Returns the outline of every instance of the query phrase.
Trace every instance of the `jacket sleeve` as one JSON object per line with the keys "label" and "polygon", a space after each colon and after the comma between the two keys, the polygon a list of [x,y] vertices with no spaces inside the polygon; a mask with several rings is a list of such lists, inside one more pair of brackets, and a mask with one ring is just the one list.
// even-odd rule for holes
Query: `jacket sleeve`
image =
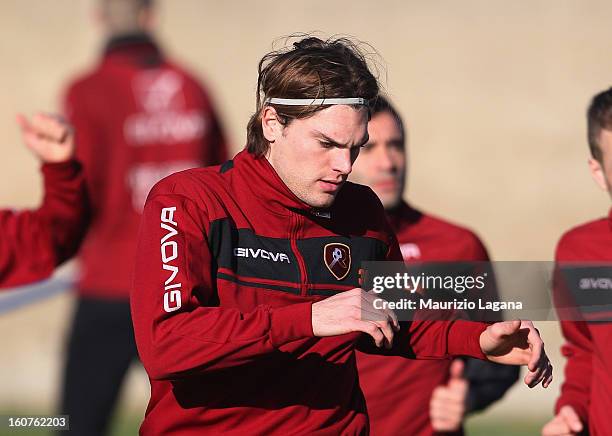
{"label": "jacket sleeve", "polygon": [[[427,314],[423,312],[423,316],[416,316],[414,320],[400,323],[400,331],[395,334],[392,350],[380,349],[374,346],[371,338],[364,335],[359,344],[360,350],[369,353],[398,355],[414,359],[446,359],[456,356],[462,356],[473,357],[484,360],[486,358],[482,352],[479,341],[480,335],[489,324],[458,319],[450,312],[447,320],[429,319]],[[388,252],[385,260],[403,262],[399,245],[391,228],[387,223],[388,239]]]}
{"label": "jacket sleeve", "polygon": [[87,227],[89,212],[86,188],[80,165],[75,160],[62,163],[44,164],[42,170],[44,181],[44,196],[42,204],[37,210],[16,211],[4,210],[0,211],[0,283],[0,287],[8,287],[22,285],[48,277],[55,267],[75,254]]}
{"label": "jacket sleeve", "polygon": [[[113,147],[103,147],[108,142],[107,133],[98,120],[106,111],[102,111],[91,106],[100,100],[98,96],[90,95],[92,87],[82,87],[77,84],[70,86],[62,100],[64,114],[73,127],[75,133],[76,155],[77,160],[82,164],[89,197],[91,201],[91,209],[92,219],[95,220],[98,205],[102,203],[109,185],[108,178],[108,168],[113,159],[112,153]],[[97,117],[91,113],[98,113]]]}
{"label": "jacket sleeve", "polygon": [[[468,413],[483,410],[501,398],[514,384],[518,379],[520,372],[519,366],[497,364],[493,362],[466,358],[464,376],[469,381],[469,388],[466,400],[466,406]],[[464,260],[479,262],[490,262],[489,255],[484,245],[476,234],[470,232],[471,250]],[[493,268],[490,268],[487,272],[492,281],[490,286],[488,286],[486,298],[492,301],[499,301],[499,296]]]}
{"label": "jacket sleeve", "polygon": [[555,405],[555,414],[565,405],[571,405],[581,418],[584,424],[588,423],[588,412],[590,400],[593,350],[593,343],[588,324],[583,318],[580,307],[576,302],[570,287],[566,268],[572,269],[572,264],[563,262],[560,253],[566,243],[563,239],[558,244],[556,255],[556,262],[553,279],[553,299],[560,323],[562,333],[566,341],[561,348],[561,353],[567,359],[564,371],[565,376],[560,395]]}
{"label": "jacket sleeve", "polygon": [[555,413],[558,413],[562,406],[567,405],[572,406],[581,418],[584,424],[588,422],[588,411],[590,399],[592,365],[593,347],[591,337],[587,323],[583,321],[561,321],[561,329],[566,341],[560,350],[567,361],[565,368],[565,379],[561,389],[561,394],[555,406]]}
{"label": "jacket sleeve", "polygon": [[518,379],[520,371],[520,366],[498,364],[493,362],[485,361],[474,359],[467,359],[464,374],[469,383],[469,389],[466,401],[466,406],[468,413],[483,410],[493,403],[501,398],[507,391]]}
{"label": "jacket sleeve", "polygon": [[139,238],[138,256],[136,263],[134,285],[131,296],[131,307],[138,350],[145,368],[152,379],[176,379],[196,373],[243,365],[275,351],[282,345],[292,341],[313,336],[310,302],[275,308],[262,305],[249,312],[227,307],[220,307],[216,287],[215,272],[207,240],[208,218],[206,212],[187,196],[174,193],[156,193],[160,189],[154,188],[145,206]]}

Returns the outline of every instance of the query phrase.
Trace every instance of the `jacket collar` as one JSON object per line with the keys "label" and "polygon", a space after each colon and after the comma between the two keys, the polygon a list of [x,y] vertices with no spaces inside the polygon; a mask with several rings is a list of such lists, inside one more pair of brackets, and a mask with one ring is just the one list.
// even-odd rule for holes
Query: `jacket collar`
{"label": "jacket collar", "polygon": [[239,171],[240,175],[239,179],[241,184],[241,188],[249,191],[255,198],[259,199],[263,206],[270,211],[277,214],[288,215],[290,211],[299,212],[307,212],[322,217],[329,215],[328,210],[312,208],[301,200],[289,189],[269,162],[265,157],[257,157],[250,153],[245,149],[236,155],[234,159],[235,168]]}
{"label": "jacket collar", "polygon": [[418,222],[423,216],[422,212],[414,208],[405,201],[401,200],[400,204],[394,208],[386,211],[388,220],[391,226],[395,232],[399,231],[403,227],[412,225]]}
{"label": "jacket collar", "polygon": [[149,66],[153,67],[159,65],[162,60],[162,54],[158,46],[151,36],[145,33],[136,33],[117,36],[110,39],[106,44],[103,54],[103,61],[113,61],[127,63],[140,63],[145,66]]}

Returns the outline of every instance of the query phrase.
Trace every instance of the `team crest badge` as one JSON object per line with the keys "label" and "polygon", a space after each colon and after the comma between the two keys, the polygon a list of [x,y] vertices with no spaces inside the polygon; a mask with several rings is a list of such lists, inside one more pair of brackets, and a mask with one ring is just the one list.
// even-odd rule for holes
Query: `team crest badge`
{"label": "team crest badge", "polygon": [[351,266],[351,258],[350,247],[344,244],[338,243],[332,243],[325,245],[323,255],[325,264],[333,276],[338,280],[344,279],[349,273]]}

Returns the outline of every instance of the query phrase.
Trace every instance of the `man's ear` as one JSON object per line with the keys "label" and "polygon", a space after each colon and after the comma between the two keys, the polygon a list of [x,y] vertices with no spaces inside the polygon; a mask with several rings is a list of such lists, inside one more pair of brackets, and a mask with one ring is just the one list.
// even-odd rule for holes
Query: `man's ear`
{"label": "man's ear", "polygon": [[271,106],[264,106],[261,118],[262,128],[263,134],[268,142],[273,143],[282,135],[283,127],[284,127],[279,120],[278,115],[275,109]]}
{"label": "man's ear", "polygon": [[604,170],[601,163],[597,160],[591,157],[588,161],[589,168],[591,175],[593,179],[600,188],[605,191],[608,191],[608,187],[606,181]]}

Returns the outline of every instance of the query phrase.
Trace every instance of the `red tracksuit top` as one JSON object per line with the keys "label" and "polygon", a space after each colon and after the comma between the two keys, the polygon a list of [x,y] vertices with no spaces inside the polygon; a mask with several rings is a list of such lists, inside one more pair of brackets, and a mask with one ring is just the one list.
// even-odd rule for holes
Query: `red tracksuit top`
{"label": "red tracksuit top", "polygon": [[[329,435],[367,433],[368,421],[357,378],[354,349],[361,334],[356,333],[328,338],[313,338],[311,303],[359,286],[358,270],[363,260],[401,259],[395,238],[388,227],[380,201],[369,188],[347,182],[328,211],[329,217],[311,210],[288,189],[267,161],[243,151],[223,166],[184,171],[166,178],[154,187],[146,203],[140,235],[131,305],[138,351],[151,382],[151,397],[140,432],[144,435],[259,434],[306,434]],[[478,341],[485,324],[458,321],[447,323],[424,321],[405,325],[395,341],[397,353],[415,353],[417,357],[444,358],[451,354],[463,354],[483,358]],[[339,281],[323,261],[327,244],[344,244],[350,251],[349,273]]]}
{"label": "red tracksuit top", "polygon": [[[571,405],[579,415],[592,435],[612,435],[612,420],[609,415],[612,408],[612,326],[609,322],[583,322],[561,321],[561,328],[566,341],[561,350],[567,361],[565,368],[565,380],[561,390],[561,394],[556,404],[555,413],[564,405]],[[586,223],[570,230],[563,235],[558,244],[556,251],[556,261],[563,265],[563,262],[589,262],[609,265],[612,261],[612,210],[609,217]]]}
{"label": "red tracksuit top", "polygon": [[44,181],[44,196],[42,204],[39,209],[22,211],[0,210],[0,287],[12,287],[44,279],[49,276],[57,265],[74,255],[85,232],[89,211],[85,184],[80,165],[75,161],[43,164],[42,169]]}
{"label": "red tracksuit top", "polygon": [[80,253],[81,273],[78,287],[81,294],[104,298],[127,299],[131,288],[137,235],[143,206],[150,188],[162,178],[174,172],[190,168],[221,163],[227,159],[226,148],[217,117],[205,90],[190,74],[164,58],[154,42],[144,34],[111,39],[100,62],[94,70],[77,79],[69,86],[65,99],[65,110],[76,131],[77,155],[84,166],[92,202],[93,214],[91,226]]}
{"label": "red tracksuit top", "polygon": [[[366,400],[372,435],[389,435],[402,434],[414,436],[434,435],[429,416],[429,401],[434,389],[447,382],[451,360],[410,360],[396,356],[381,356],[357,351],[357,359],[360,382]],[[402,203],[399,208],[388,215],[389,221],[398,238],[403,257],[406,262],[415,261],[489,261],[487,251],[477,236],[471,231],[413,209],[407,203]]]}

